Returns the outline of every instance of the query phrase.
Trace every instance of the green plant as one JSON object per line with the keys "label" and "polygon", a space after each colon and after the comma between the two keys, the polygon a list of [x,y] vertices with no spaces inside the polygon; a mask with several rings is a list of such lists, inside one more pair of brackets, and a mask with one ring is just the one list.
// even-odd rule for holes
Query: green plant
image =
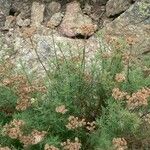
{"label": "green plant", "polygon": [[[9,73],[9,69],[5,69],[1,72],[0,101],[1,99],[0,109],[1,120],[0,121],[1,132],[0,139],[0,143],[2,147],[8,146],[14,149],[29,149],[33,150],[52,149],[66,149],[70,150],[76,146],[75,150],[107,150],[111,149],[124,148],[128,147],[130,149],[140,141],[140,148],[145,148],[150,145],[148,138],[150,133],[146,131],[149,125],[147,117],[149,114],[149,98],[150,92],[149,88],[150,78],[144,75],[143,69],[136,57],[125,51],[127,45],[121,40],[113,42],[115,48],[110,51],[108,51],[104,45],[98,52],[93,60],[91,60],[90,65],[86,62],[84,48],[82,55],[75,59],[71,55],[69,58],[64,56],[60,45],[60,51],[63,57],[59,58],[58,55],[52,62],[53,69],[46,68],[46,75],[48,76],[37,82],[30,79],[24,67],[23,68],[24,75]],[[8,105],[12,107],[13,111],[8,116],[6,109],[1,109],[3,107],[7,108]],[[120,141],[124,143],[123,148],[115,144]],[[7,68],[5,62],[0,68]],[[146,145],[142,145],[145,140],[148,144]],[[143,124],[145,124],[146,128],[142,128]]]}

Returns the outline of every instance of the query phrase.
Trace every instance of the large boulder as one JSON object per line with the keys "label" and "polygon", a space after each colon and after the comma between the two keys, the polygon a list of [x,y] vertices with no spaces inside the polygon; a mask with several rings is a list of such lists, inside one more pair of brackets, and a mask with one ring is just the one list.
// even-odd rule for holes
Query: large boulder
{"label": "large boulder", "polygon": [[15,56],[13,60],[14,64],[16,64],[17,69],[21,67],[20,60],[24,65],[24,66],[29,72],[30,73],[38,72],[39,76],[44,75],[44,70],[42,64],[41,65],[40,60],[46,68],[49,69],[48,65],[49,66],[52,65],[51,62],[52,60],[52,63],[56,56],[58,59],[62,59],[64,57],[67,59],[71,59],[76,60],[78,61],[82,59],[83,49],[85,48],[85,57],[86,63],[90,65],[90,63],[92,60],[96,51],[97,51],[99,47],[99,43],[96,38],[91,38],[85,41],[86,40],[80,39],[70,39],[66,37],[63,37],[56,33],[49,35],[43,35],[36,33],[31,38],[27,38],[25,39],[20,36],[16,36],[15,41],[14,50],[18,52]]}
{"label": "large boulder", "polygon": [[97,29],[97,27],[94,23],[93,25],[92,19],[88,16],[83,14],[81,9],[80,7],[80,3],[79,3],[75,1],[70,3],[66,6],[66,12],[63,20],[60,26],[60,30],[62,34],[68,37],[75,37],[79,35],[83,36],[87,36],[87,37],[92,35]]}
{"label": "large boulder", "polygon": [[108,23],[104,29],[103,29],[105,33],[105,37],[106,39],[114,37],[115,38],[120,38],[124,37],[127,38],[134,39],[134,43],[132,48],[135,50],[137,50],[138,53],[144,53],[148,51],[150,51],[150,1],[148,0],[138,0],[125,12],[112,22],[109,25]]}
{"label": "large boulder", "polygon": [[129,8],[131,4],[131,0],[109,0],[106,5],[106,13],[108,17],[113,16],[119,14],[123,12]]}
{"label": "large boulder", "polygon": [[61,36],[58,32],[49,28],[44,27],[46,26],[41,26],[38,28],[31,26],[32,27],[27,27],[17,28],[13,30],[9,30],[7,34],[1,35],[1,31],[0,34],[0,41],[1,45],[0,52],[0,59],[7,59],[7,58],[11,59],[15,66],[16,66],[16,70],[21,69],[23,65],[26,70],[29,73],[35,73],[41,76],[45,75],[44,70],[41,64],[41,60],[46,69],[53,69],[49,67],[49,66],[53,64],[54,59],[56,58],[56,53],[58,59],[61,59],[65,57],[67,59],[71,59],[74,61],[81,61],[83,58],[83,54],[85,54],[85,59],[89,69],[90,65],[93,60],[95,54],[99,48],[100,41],[96,38],[98,37],[93,36],[88,39],[74,39]]}

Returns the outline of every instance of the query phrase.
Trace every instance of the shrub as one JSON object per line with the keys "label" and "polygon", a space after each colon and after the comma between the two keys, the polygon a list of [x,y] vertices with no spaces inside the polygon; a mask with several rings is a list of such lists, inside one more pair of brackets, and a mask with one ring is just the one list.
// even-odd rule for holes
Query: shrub
{"label": "shrub", "polygon": [[[149,99],[150,93],[149,84],[150,79],[148,75],[144,75],[143,67],[135,55],[125,50],[127,45],[125,43],[113,43],[115,47],[111,52],[104,49],[102,49],[96,54],[94,59],[93,59],[88,66],[84,56],[84,49],[82,59],[78,61],[68,58],[58,58],[53,61],[55,67],[47,72],[46,71],[47,77],[35,82],[35,80],[31,81],[27,74],[23,75],[20,74],[8,73],[10,69],[6,69],[5,63],[0,66],[5,68],[3,72],[1,72],[0,99],[1,102],[0,107],[1,120],[0,124],[1,130],[0,140],[1,147],[5,147],[8,146],[13,149],[33,149],[39,150],[43,149],[47,150],[52,149],[52,150],[63,149],[69,150],[73,149],[77,150],[81,149],[90,150],[101,150],[127,148],[131,149],[140,143],[139,147],[144,149],[150,146],[149,138],[150,134],[147,130],[149,126]],[[11,113],[7,114],[8,110],[13,109]],[[142,128],[144,123],[145,128]]]}

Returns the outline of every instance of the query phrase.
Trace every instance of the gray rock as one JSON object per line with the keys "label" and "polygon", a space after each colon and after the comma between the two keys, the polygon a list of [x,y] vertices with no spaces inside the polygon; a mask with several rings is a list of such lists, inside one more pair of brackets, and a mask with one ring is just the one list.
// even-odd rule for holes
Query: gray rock
{"label": "gray rock", "polygon": [[106,13],[108,17],[116,15],[121,13],[128,9],[131,5],[130,1],[132,0],[109,0],[106,5]]}
{"label": "gray rock", "polygon": [[84,7],[83,12],[85,14],[90,15],[90,14],[92,10],[92,5],[91,5],[87,3],[86,3]]}
{"label": "gray rock", "polygon": [[20,11],[23,15],[24,13],[24,19],[29,18],[30,18],[31,14],[32,0],[12,0],[12,6],[11,7],[12,13],[20,13]]}
{"label": "gray rock", "polygon": [[8,29],[9,31],[9,28],[13,28],[15,26],[16,22],[16,17],[14,16],[7,16],[6,18],[5,25],[5,29]]}
{"label": "gray rock", "polygon": [[64,15],[63,14],[59,12],[60,13],[55,13],[48,22],[47,25],[47,27],[54,28],[58,26],[61,22]]}
{"label": "gray rock", "polygon": [[80,7],[80,3],[79,3],[75,1],[70,3],[66,6],[66,12],[63,20],[60,26],[60,30],[62,34],[68,37],[74,37],[78,35],[86,36],[90,36],[97,30],[97,26],[93,23],[91,18],[88,16],[83,14]]}
{"label": "gray rock", "polygon": [[29,20],[31,19],[22,19],[22,15],[20,13],[16,18],[16,24],[21,27],[24,27],[29,26],[31,21]]}
{"label": "gray rock", "polygon": [[122,37],[134,39],[135,42],[134,43],[132,47],[136,52],[140,54],[150,50],[150,1],[148,0],[138,0],[125,12],[111,23],[106,25],[106,27],[102,30],[104,30],[106,39],[109,37],[122,38]]}
{"label": "gray rock", "polygon": [[57,2],[53,1],[50,3],[49,3],[48,7],[47,7],[49,12],[53,14],[59,12],[61,8],[61,4]]}
{"label": "gray rock", "polygon": [[0,12],[0,28],[4,26],[5,25],[6,17],[3,12]]}
{"label": "gray rock", "polygon": [[14,35],[14,31],[12,27],[7,33],[3,34],[3,32],[0,32],[0,60],[10,58],[13,54],[14,52],[15,54],[14,47],[14,38],[15,40]]}
{"label": "gray rock", "polygon": [[9,14],[11,3],[12,0],[0,0],[0,13],[1,11],[4,15],[8,16],[6,15],[10,15]]}
{"label": "gray rock", "polygon": [[104,16],[106,9],[106,7],[104,6],[100,6],[102,5],[95,4],[94,6],[93,4],[92,10],[92,14],[91,12],[90,16],[93,20],[97,21],[101,19],[102,19],[103,15]]}
{"label": "gray rock", "polygon": [[7,16],[9,15],[10,8],[11,4],[11,0],[0,0],[0,28],[4,26],[5,25],[6,17]]}
{"label": "gray rock", "polygon": [[46,4],[45,13],[45,18],[43,18],[47,21],[56,13],[60,12],[61,6],[62,5],[58,2],[54,1],[50,1],[46,3],[44,4]]}
{"label": "gray rock", "polygon": [[102,6],[100,2],[97,2],[92,5],[89,5],[87,2],[84,7],[83,12],[88,15],[95,21],[97,21],[102,18],[102,17],[105,12],[105,7],[103,4]]}
{"label": "gray rock", "polygon": [[32,41],[28,38],[23,38],[19,32],[19,34],[15,36],[15,41],[14,50],[18,52],[16,56],[14,57],[13,62],[18,66],[15,68],[20,68],[20,60],[22,61],[28,71],[33,73],[34,72],[38,72],[39,76],[44,75],[44,70],[41,65],[37,56],[35,50],[36,49],[41,61],[42,61],[46,68],[49,69],[48,65],[52,65],[51,61],[55,58],[57,53],[57,58],[61,58],[65,56],[67,58],[78,58],[76,59],[81,58],[83,53],[83,49],[85,48],[85,54],[87,63],[91,61],[92,61],[93,58],[95,53],[99,48],[99,43],[96,38],[93,37],[85,41],[86,40],[80,39],[71,39],[64,37],[61,36],[57,33],[52,33],[48,35],[35,34],[31,37]]}
{"label": "gray rock", "polygon": [[38,2],[33,2],[32,4],[31,19],[32,26],[34,26],[39,27],[43,21],[44,19],[44,15],[45,5]]}

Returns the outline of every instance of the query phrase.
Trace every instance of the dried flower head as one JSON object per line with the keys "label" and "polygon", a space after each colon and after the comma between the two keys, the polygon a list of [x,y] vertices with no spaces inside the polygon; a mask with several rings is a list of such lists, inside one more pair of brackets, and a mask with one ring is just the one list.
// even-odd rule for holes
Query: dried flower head
{"label": "dried flower head", "polygon": [[96,127],[95,124],[96,126],[96,122],[94,121],[92,122],[87,122],[86,125],[86,129],[90,131],[94,131]]}
{"label": "dried flower head", "polygon": [[108,51],[107,52],[103,52],[102,54],[102,58],[105,59],[111,58],[112,54],[112,52]]}
{"label": "dried flower head", "polygon": [[120,89],[118,88],[114,88],[112,91],[112,97],[114,97],[114,99],[119,100],[123,100],[127,94],[126,92],[120,91]]}
{"label": "dried flower head", "polygon": [[35,34],[36,30],[36,27],[29,27],[31,28],[26,27],[24,28],[22,28],[22,36],[26,38],[30,38],[31,37]]}
{"label": "dried flower head", "polygon": [[16,109],[19,110],[23,111],[24,110],[25,110],[29,107],[31,106],[31,102],[29,98],[27,96],[26,98],[20,99],[19,100],[17,103]]}
{"label": "dried flower head", "polygon": [[16,109],[21,111],[25,110],[30,107],[32,102],[31,101],[31,93],[35,92],[39,92],[44,93],[48,90],[47,89],[44,85],[43,86],[41,82],[39,86],[36,82],[36,87],[33,82],[33,85],[29,84],[27,78],[22,75],[17,75],[15,76],[10,76],[9,78],[5,78],[3,81],[3,85],[10,87],[12,87],[16,90],[16,94],[17,94],[19,98],[18,99]]}
{"label": "dried flower head", "polygon": [[68,111],[65,107],[65,105],[61,105],[61,106],[56,107],[55,111],[58,113],[60,113],[64,114]]}
{"label": "dried flower head", "polygon": [[4,62],[0,64],[0,76],[2,80],[4,76],[6,78],[7,78],[14,65],[10,60],[11,59],[7,59],[2,61]]}
{"label": "dried flower head", "polygon": [[44,131],[41,132],[36,130],[34,130],[30,133],[32,134],[27,135],[23,135],[19,137],[20,142],[24,144],[24,147],[29,147],[27,146],[38,144],[39,143],[44,139],[46,132]]}
{"label": "dried flower head", "polygon": [[115,43],[118,39],[118,38],[114,36],[106,35],[106,41],[110,44],[111,44]]}
{"label": "dried flower head", "polygon": [[115,80],[120,83],[126,80],[125,75],[121,73],[118,73],[117,75],[116,73]]}
{"label": "dried flower head", "polygon": [[128,52],[123,53],[122,55],[122,59],[123,63],[125,66],[130,64],[129,63],[129,62],[133,62],[135,59],[135,58],[134,54],[128,51]]}
{"label": "dried flower head", "polygon": [[141,88],[143,89],[139,90],[135,93],[133,93],[130,97],[129,95],[125,98],[127,98],[127,107],[130,109],[134,109],[141,106],[147,106],[148,104],[148,98],[150,95],[150,89],[148,88]]}
{"label": "dried flower head", "polygon": [[126,150],[127,148],[127,143],[125,139],[123,138],[114,138],[112,142],[115,149],[116,150]]}
{"label": "dried flower head", "polygon": [[150,125],[150,114],[146,114],[142,119],[147,123]]}
{"label": "dried flower head", "polygon": [[80,29],[82,33],[82,35],[88,36],[94,33],[97,28],[97,26],[95,25],[82,25]]}
{"label": "dried flower head", "polygon": [[44,150],[59,150],[59,148],[54,147],[56,146],[46,144],[44,148]]}
{"label": "dried flower head", "polygon": [[2,82],[4,86],[8,86],[13,83],[12,82],[10,79],[6,78],[2,81]]}
{"label": "dried flower head", "polygon": [[34,139],[32,143],[32,144],[36,144],[42,141],[44,138],[47,132],[43,131],[39,132],[41,131],[33,130],[31,134]]}
{"label": "dried flower head", "polygon": [[7,124],[3,127],[3,131],[4,135],[6,135],[13,139],[16,139],[20,137],[21,135],[22,137],[23,132],[22,134],[21,128],[24,124],[25,123],[21,120],[15,120],[15,119],[12,121],[8,124]]}
{"label": "dried flower head", "polygon": [[79,127],[82,127],[86,125],[85,119],[79,119],[78,117],[70,116],[68,119],[69,123],[65,126],[69,129],[75,129]]}
{"label": "dried flower head", "polygon": [[19,141],[22,143],[23,143],[24,148],[29,146],[30,144],[31,146],[34,141],[33,137],[30,135],[23,135],[19,137]]}
{"label": "dried flower head", "polygon": [[137,42],[137,38],[133,37],[128,37],[127,36],[126,41],[128,45],[132,45],[136,43]]}
{"label": "dried flower head", "polygon": [[74,142],[71,142],[68,138],[66,142],[61,143],[61,145],[62,145],[64,150],[80,150],[81,148],[81,143],[80,143],[78,138],[76,137]]}

